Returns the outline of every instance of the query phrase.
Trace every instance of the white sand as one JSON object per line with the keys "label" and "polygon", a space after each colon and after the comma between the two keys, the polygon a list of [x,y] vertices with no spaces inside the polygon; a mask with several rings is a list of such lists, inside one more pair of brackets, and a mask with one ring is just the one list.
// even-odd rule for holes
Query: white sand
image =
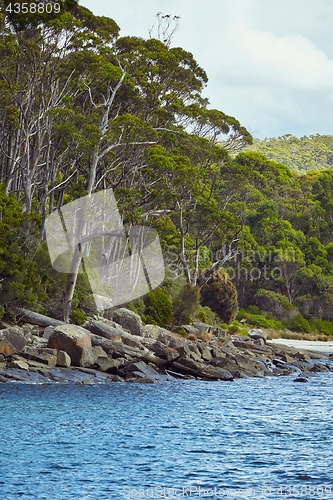
{"label": "white sand", "polygon": [[333,353],[333,342],[311,341],[302,340],[280,339],[273,339],[266,342],[269,343],[273,343],[282,344],[293,347],[301,349],[306,349],[314,351],[317,351],[325,353]]}

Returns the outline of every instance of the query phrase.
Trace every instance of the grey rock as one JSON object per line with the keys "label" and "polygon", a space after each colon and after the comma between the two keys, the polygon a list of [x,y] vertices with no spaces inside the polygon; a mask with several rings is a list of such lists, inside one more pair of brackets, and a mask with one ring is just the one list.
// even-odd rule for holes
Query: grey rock
{"label": "grey rock", "polygon": [[180,328],[184,329],[188,334],[192,334],[197,335],[201,332],[200,331],[199,329],[192,325],[181,325]]}
{"label": "grey rock", "polygon": [[147,325],[144,326],[142,330],[143,337],[154,338],[156,341],[160,334],[164,333],[168,334],[170,332],[169,331],[161,327],[160,326],[147,324]]}
{"label": "grey rock", "polygon": [[327,372],[331,371],[329,367],[324,364],[320,363],[315,363],[311,369],[309,370],[312,372]]}
{"label": "grey rock", "polygon": [[67,368],[71,366],[71,359],[69,355],[64,351],[60,350],[57,354],[57,358],[56,365],[60,367],[64,367]]}
{"label": "grey rock", "polygon": [[128,364],[121,368],[120,373],[122,375],[133,375],[140,376],[140,372],[141,374],[141,378],[142,376],[147,377],[153,379],[160,379],[161,375],[152,367],[146,363],[142,361],[138,361],[140,362],[136,362]]}
{"label": "grey rock", "polygon": [[47,340],[48,340],[51,335],[55,329],[55,327],[51,326],[47,326],[44,330],[43,334],[43,338]]}
{"label": "grey rock", "polygon": [[23,359],[19,359],[17,360],[13,360],[7,364],[8,368],[16,368],[24,370],[29,370],[29,366],[27,362]]}
{"label": "grey rock", "polygon": [[258,339],[263,339],[266,343],[267,337],[267,333],[264,331],[260,329],[251,329],[248,333],[248,337],[251,339],[257,340]]}
{"label": "grey rock", "polygon": [[111,373],[116,373],[120,365],[120,361],[118,359],[114,359],[108,356],[106,357],[102,356],[104,357],[99,357],[96,359],[95,366],[97,366],[100,371]]}
{"label": "grey rock", "polygon": [[211,349],[204,343],[198,343],[197,347],[201,354],[202,359],[206,361],[210,361],[212,360],[212,356]]}
{"label": "grey rock", "polygon": [[88,330],[92,333],[111,340],[116,341],[121,341],[122,334],[126,331],[117,323],[113,321],[102,318],[98,320],[93,319],[89,319],[89,321],[85,323],[84,328]]}
{"label": "grey rock", "polygon": [[158,341],[156,341],[148,347],[157,357],[169,361],[173,361],[178,357],[180,356],[177,350],[173,348],[167,346]]}
{"label": "grey rock", "polygon": [[132,311],[125,308],[120,308],[115,310],[114,310],[112,314],[113,320],[124,328],[128,330],[134,335],[142,336],[143,332],[143,324],[140,316]]}
{"label": "grey rock", "polygon": [[27,342],[22,332],[19,328],[13,327],[11,328],[7,328],[3,330],[0,331],[0,340],[7,340],[14,348],[16,352],[21,352],[24,348],[26,346]]}
{"label": "grey rock", "polygon": [[305,383],[309,381],[306,377],[298,377],[294,379],[293,382],[298,382]]}
{"label": "grey rock", "polygon": [[56,349],[46,348],[31,348],[26,351],[21,353],[22,356],[28,360],[36,361],[43,364],[53,367],[57,365],[57,354],[58,354]]}
{"label": "grey rock", "polygon": [[108,357],[108,355],[101,346],[93,346],[92,349],[93,355],[96,360],[99,357]]}

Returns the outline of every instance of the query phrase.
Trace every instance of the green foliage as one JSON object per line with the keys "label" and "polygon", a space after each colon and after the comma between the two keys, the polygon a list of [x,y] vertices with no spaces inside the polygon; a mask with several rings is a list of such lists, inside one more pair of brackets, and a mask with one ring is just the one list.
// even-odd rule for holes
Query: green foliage
{"label": "green foliage", "polygon": [[219,317],[207,306],[201,306],[198,311],[197,316],[196,314],[196,319],[201,322],[212,325],[219,324],[220,324],[221,321]]}
{"label": "green foliage", "polygon": [[311,331],[311,327],[310,323],[300,314],[298,314],[291,319],[285,322],[285,326],[289,329],[294,331],[306,333],[310,333]]}
{"label": "green foliage", "polygon": [[148,293],[144,298],[145,308],[144,314],[145,316],[145,322],[149,324],[153,324],[161,326],[171,325],[173,321],[173,306],[172,301],[167,291],[162,288],[158,288]]}
{"label": "green foliage", "polygon": [[39,222],[37,218],[27,214],[23,214],[15,196],[6,196],[2,188],[0,188],[0,300],[0,304],[6,309],[14,306],[19,307],[28,307],[39,308],[39,302],[46,298],[43,282],[38,271],[38,263],[35,259],[38,246],[38,232]]}
{"label": "green foliage", "polygon": [[70,315],[70,319],[74,324],[81,325],[85,324],[86,320],[87,322],[87,317],[85,313],[80,309],[73,309]]}
{"label": "green foliage", "polygon": [[268,317],[267,313],[260,311],[260,314],[256,313],[249,312],[243,309],[240,309],[237,315],[238,320],[246,319],[246,324],[256,327],[267,328],[278,330],[282,330],[283,326],[282,322]]}
{"label": "green foliage", "polygon": [[255,139],[253,144],[249,149],[260,152],[267,156],[268,158],[288,166],[291,170],[300,173],[304,173],[313,170],[331,169],[333,165],[333,157],[332,153],[333,147],[333,136],[324,135],[322,136],[318,134],[309,136],[305,136],[298,138],[289,134],[276,138],[271,138],[263,140]]}
{"label": "green foliage", "polygon": [[331,321],[324,320],[320,320],[316,318],[312,318],[310,321],[311,331],[319,334],[333,336],[333,322]]}
{"label": "green foliage", "polygon": [[200,291],[198,286],[193,286],[189,283],[185,283],[181,288],[175,298],[173,302],[173,309],[174,319],[177,324],[186,324],[192,322],[195,318],[200,307]]}

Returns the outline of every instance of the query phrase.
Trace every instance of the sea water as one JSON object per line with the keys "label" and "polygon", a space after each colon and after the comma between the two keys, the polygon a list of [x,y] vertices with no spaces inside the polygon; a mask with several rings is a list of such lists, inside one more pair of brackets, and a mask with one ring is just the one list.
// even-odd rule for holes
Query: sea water
{"label": "sea water", "polygon": [[154,385],[122,383],[89,386],[75,385],[33,385],[12,383],[0,384],[0,500],[71,500],[92,500],[157,498],[172,499],[223,498],[236,499],[269,498],[273,499],[294,498],[310,500],[333,497],[333,373],[325,373],[309,379],[309,383],[295,383],[292,376],[257,379],[240,379],[232,382],[175,381]]}

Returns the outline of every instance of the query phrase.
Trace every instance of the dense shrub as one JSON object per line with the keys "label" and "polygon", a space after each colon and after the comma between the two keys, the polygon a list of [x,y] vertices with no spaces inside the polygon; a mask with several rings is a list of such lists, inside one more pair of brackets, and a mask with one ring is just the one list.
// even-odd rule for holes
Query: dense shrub
{"label": "dense shrub", "polygon": [[243,309],[240,309],[237,315],[237,320],[246,320],[246,324],[256,327],[268,328],[273,329],[279,330],[283,328],[282,322],[274,319],[264,314],[264,311],[257,311],[261,314],[254,314]]}
{"label": "dense shrub", "polygon": [[285,325],[288,329],[293,330],[298,332],[309,333],[311,332],[311,327],[309,321],[304,318],[300,313],[293,318],[285,322]]}
{"label": "dense shrub", "polygon": [[[237,290],[233,284],[222,270],[217,270],[210,276],[209,281],[202,286],[200,291],[201,293],[201,303],[203,306],[207,306],[218,315],[221,320],[226,323],[231,323],[236,317],[238,310]],[[203,280],[205,280],[205,272],[203,275]]]}
{"label": "dense shrub", "polygon": [[325,335],[329,335],[333,336],[333,322],[324,320],[321,320],[314,318],[310,320],[310,322],[311,330],[319,334]]}
{"label": "dense shrub", "polygon": [[189,283],[185,283],[181,288],[179,292],[174,300],[173,308],[174,320],[176,324],[184,324],[192,322],[195,318],[200,307],[200,291],[198,286],[193,286]]}
{"label": "dense shrub", "polygon": [[145,308],[144,314],[145,316],[145,322],[151,324],[155,324],[161,326],[169,325],[172,324],[173,318],[173,306],[172,301],[168,293],[162,288],[158,288],[148,293],[144,298]]}

